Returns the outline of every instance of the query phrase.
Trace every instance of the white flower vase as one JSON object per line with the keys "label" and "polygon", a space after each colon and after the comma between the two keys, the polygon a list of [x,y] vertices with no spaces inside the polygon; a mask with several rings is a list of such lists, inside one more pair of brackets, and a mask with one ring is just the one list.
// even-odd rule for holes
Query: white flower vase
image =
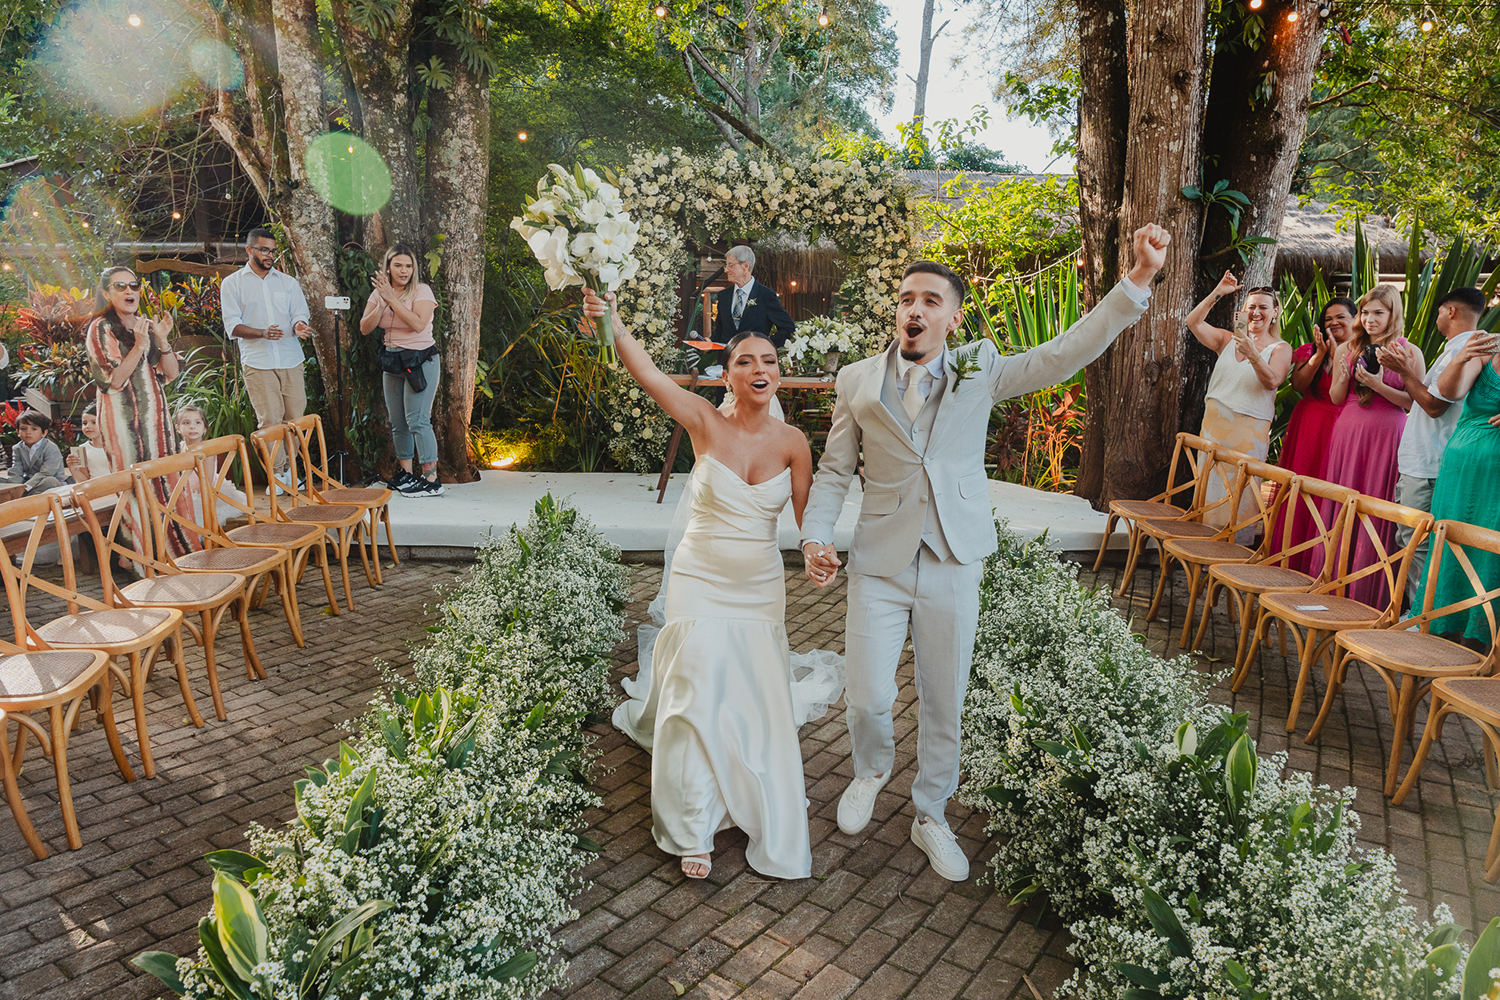
{"label": "white flower vase", "polygon": [[836,350],[825,352],[822,367],[822,375],[825,380],[833,380],[839,367],[839,362],[840,352]]}

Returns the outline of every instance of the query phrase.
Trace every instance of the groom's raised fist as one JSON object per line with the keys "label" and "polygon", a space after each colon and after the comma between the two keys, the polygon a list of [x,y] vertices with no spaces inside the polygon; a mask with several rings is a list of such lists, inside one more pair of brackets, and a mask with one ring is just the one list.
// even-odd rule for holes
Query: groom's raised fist
{"label": "groom's raised fist", "polygon": [[1127,277],[1138,287],[1147,290],[1166,261],[1166,250],[1171,242],[1171,236],[1165,228],[1149,223],[1136,230],[1133,236],[1133,267]]}

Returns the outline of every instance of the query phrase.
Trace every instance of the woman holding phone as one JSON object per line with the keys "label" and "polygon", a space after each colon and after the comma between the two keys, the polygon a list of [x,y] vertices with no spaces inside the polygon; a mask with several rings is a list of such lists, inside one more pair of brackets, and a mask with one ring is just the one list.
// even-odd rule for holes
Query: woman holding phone
{"label": "woman holding phone", "polygon": [[[1405,344],[1403,309],[1399,291],[1391,284],[1378,285],[1359,299],[1354,335],[1335,350],[1329,399],[1341,409],[1329,440],[1322,478],[1375,498],[1393,502],[1398,473],[1397,454],[1412,398],[1404,389],[1404,378],[1395,371],[1382,370],[1376,357],[1376,348]],[[1353,583],[1347,596],[1376,608],[1383,608],[1390,598],[1383,574],[1373,573]],[[1358,535],[1346,571],[1361,569],[1377,560],[1374,543],[1363,533]],[[1394,547],[1396,525],[1383,522],[1380,541],[1389,553]],[[1316,575],[1323,566],[1322,549],[1315,549],[1310,572]],[[1333,516],[1333,503],[1325,503],[1324,518]]]}
{"label": "woman holding phone", "polygon": [[[1208,386],[1200,435],[1216,444],[1262,461],[1267,458],[1276,393],[1291,367],[1291,346],[1281,339],[1281,307],[1278,295],[1270,286],[1248,289],[1242,315],[1233,331],[1217,327],[1207,321],[1207,315],[1218,300],[1239,292],[1239,281],[1227,270],[1216,287],[1186,318],[1186,324],[1197,340],[1218,355]],[[1208,485],[1206,500],[1211,503],[1224,497],[1238,472],[1232,463],[1219,463]],[[1220,527],[1241,519],[1223,503],[1206,514],[1205,521]],[[1242,499],[1242,512],[1253,507],[1253,495],[1247,492]]]}

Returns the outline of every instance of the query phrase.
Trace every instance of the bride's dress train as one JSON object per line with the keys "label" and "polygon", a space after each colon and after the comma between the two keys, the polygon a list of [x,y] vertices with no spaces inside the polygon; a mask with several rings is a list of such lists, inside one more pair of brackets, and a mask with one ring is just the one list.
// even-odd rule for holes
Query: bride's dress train
{"label": "bride's dress train", "polygon": [[712,853],[715,832],[736,825],[748,835],[747,862],[760,873],[785,878],[808,877],[811,862],[798,725],[822,716],[843,691],[843,657],[825,650],[790,656],[786,631],[784,566],[777,542],[777,518],[791,495],[790,469],[761,484],[749,485],[716,459],[704,457],[696,465],[678,511],[688,516],[680,544],[669,547],[663,587],[651,609],[653,623],[639,629],[639,675],[622,683],[630,698],[615,709],[613,723],[652,754],[653,835],[662,850],[679,855]]}

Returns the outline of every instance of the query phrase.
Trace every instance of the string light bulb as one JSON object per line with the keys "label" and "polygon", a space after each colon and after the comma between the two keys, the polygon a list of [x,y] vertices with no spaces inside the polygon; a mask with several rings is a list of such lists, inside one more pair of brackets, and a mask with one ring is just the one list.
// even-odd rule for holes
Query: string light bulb
{"label": "string light bulb", "polygon": [[657,4],[654,9],[654,13],[657,18],[662,19],[666,18],[669,12],[668,7],[664,4]]}
{"label": "string light bulb", "polygon": [[180,220],[182,216],[181,215],[180,211],[173,211],[172,216],[173,220]]}
{"label": "string light bulb", "polygon": [[142,23],[141,17],[138,14],[132,13],[127,16],[127,23],[132,27],[140,27]]}
{"label": "string light bulb", "polygon": [[1294,9],[1288,13],[1287,18],[1288,22],[1295,22],[1298,20],[1299,16],[1298,12]]}
{"label": "string light bulb", "polygon": [[818,18],[818,23],[820,27],[827,27],[830,23],[830,17],[826,5],[821,11]]}
{"label": "string light bulb", "polygon": [[1424,16],[1419,26],[1421,31],[1425,33],[1433,31],[1434,23],[1430,16]]}
{"label": "string light bulb", "polygon": [[1263,4],[1263,0],[1250,0],[1248,5],[1251,10],[1259,10]]}

